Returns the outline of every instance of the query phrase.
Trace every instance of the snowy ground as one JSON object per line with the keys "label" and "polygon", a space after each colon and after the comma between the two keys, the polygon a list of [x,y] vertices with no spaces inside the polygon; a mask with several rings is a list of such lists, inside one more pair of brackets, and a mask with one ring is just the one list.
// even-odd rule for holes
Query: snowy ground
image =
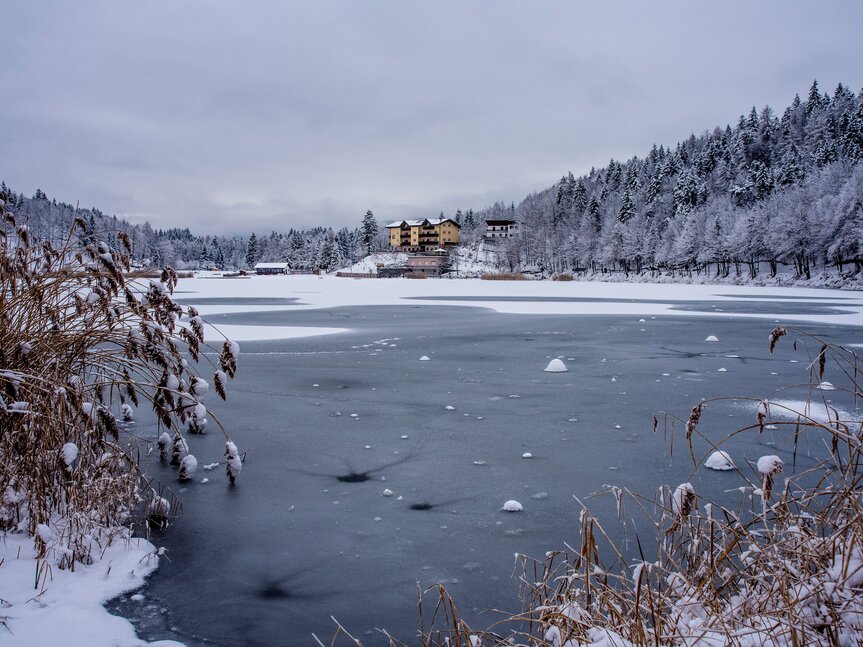
{"label": "snowy ground", "polygon": [[397,266],[406,266],[408,255],[405,253],[391,253],[383,252],[367,256],[356,263],[348,267],[342,268],[338,271],[352,273],[377,273],[378,266],[390,267]]}
{"label": "snowy ground", "polygon": [[477,247],[461,246],[454,248],[451,259],[453,272],[460,276],[478,276],[486,272],[493,273],[498,273],[495,264],[495,252],[487,248],[484,242]]}
{"label": "snowy ground", "polygon": [[119,617],[108,614],[103,605],[109,599],[144,585],[144,580],[156,567],[158,561],[152,544],[142,539],[135,539],[128,543],[120,541],[107,548],[99,560],[89,566],[78,565],[74,573],[58,569],[52,560],[37,561],[34,557],[32,540],[22,535],[7,534],[0,549],[0,644],[21,647],[95,647],[99,646],[132,647],[147,645],[154,647],[170,647],[180,645],[172,641],[144,642],[137,638],[130,623]]}
{"label": "snowy ground", "polygon": [[[421,281],[406,279],[349,279],[330,276],[291,276],[255,277],[239,279],[182,279],[178,288],[178,299],[198,304],[200,299],[219,299],[222,303],[206,303],[198,308],[203,316],[248,311],[250,307],[241,301],[231,305],[231,300],[261,297],[276,297],[297,299],[286,305],[263,305],[254,307],[254,311],[269,311],[376,305],[437,304],[443,306],[482,306],[502,313],[645,316],[680,315],[676,302],[702,302],[711,304],[709,311],[686,311],[691,315],[717,318],[744,317],[824,324],[863,325],[863,293],[809,288],[766,288],[721,285],[596,283],[537,281],[502,281],[429,279]],[[259,327],[228,327],[221,332],[238,341],[287,338],[339,332],[336,328]],[[796,304],[822,304],[829,301],[845,312],[801,311],[789,317],[780,305],[789,302]],[[728,311],[721,305],[742,301],[761,303],[758,313]],[[770,303],[778,304],[771,313]]]}
{"label": "snowy ground", "polygon": [[[534,281],[524,282],[468,280],[342,279],[331,276],[289,276],[223,279],[203,278],[180,280],[176,296],[180,301],[196,304],[204,316],[254,312],[265,313],[368,306],[436,306],[444,310],[454,306],[477,306],[503,313],[535,315],[604,315],[636,320],[686,315],[716,320],[718,326],[733,319],[758,318],[771,325],[775,322],[863,326],[863,294],[833,290],[766,288],[709,285],[637,284]],[[5,604],[0,614],[0,645],[140,645],[129,623],[105,612],[99,605],[109,598],[138,586],[154,567],[154,560],[143,559],[154,549],[144,541],[127,551],[120,546],[112,547],[99,562],[74,574],[54,569],[45,594],[33,589],[37,563],[30,555],[29,543],[19,536],[8,535],[0,551],[0,597]],[[289,339],[320,335],[334,335],[351,331],[349,319],[343,325],[321,326],[219,324],[220,331],[238,341]],[[378,347],[393,351],[403,343],[390,341]],[[263,299],[261,305],[250,305],[249,299]],[[434,355],[428,367],[441,360]]]}

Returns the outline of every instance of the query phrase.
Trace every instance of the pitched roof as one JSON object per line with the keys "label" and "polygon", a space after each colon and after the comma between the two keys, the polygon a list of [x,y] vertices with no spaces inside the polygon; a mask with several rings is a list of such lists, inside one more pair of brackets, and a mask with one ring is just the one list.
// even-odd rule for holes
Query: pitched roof
{"label": "pitched roof", "polygon": [[397,221],[389,224],[384,228],[389,228],[400,227],[404,224],[411,227],[416,226],[421,226],[426,223],[433,226],[439,225],[447,221],[453,223],[456,227],[460,227],[460,225],[450,218],[437,218],[433,219],[407,220]]}
{"label": "pitched roof", "polygon": [[254,267],[254,269],[287,269],[289,264],[287,263],[265,263],[257,263]]}

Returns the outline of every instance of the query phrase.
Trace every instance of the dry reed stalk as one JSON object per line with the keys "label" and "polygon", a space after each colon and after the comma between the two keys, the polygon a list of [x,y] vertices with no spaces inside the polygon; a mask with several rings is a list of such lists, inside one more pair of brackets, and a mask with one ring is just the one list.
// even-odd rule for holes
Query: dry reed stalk
{"label": "dry reed stalk", "polygon": [[[165,518],[176,509],[152,487],[140,469],[139,458],[151,443],[132,434],[125,422],[135,417],[133,408],[148,402],[164,430],[158,446],[163,456],[171,443],[179,465],[189,453],[183,432],[191,423],[201,427],[206,383],[196,371],[195,362],[206,345],[202,323],[193,309],[184,310],[171,296],[179,275],[166,267],[157,281],[139,282],[128,279],[132,243],[123,231],[115,235],[115,247],[98,240],[83,219],[77,218],[60,245],[32,240],[28,229],[6,207],[6,196],[0,196],[0,453],[0,530],[29,532],[41,557],[52,551],[62,569],[89,562],[100,542],[111,540],[118,528],[128,528],[135,517]],[[214,375],[217,394],[224,399],[226,376],[236,372],[236,347],[225,350]],[[186,461],[183,477],[193,473],[193,460]],[[182,316],[191,316],[189,328],[179,325]]]}
{"label": "dry reed stalk", "polygon": [[518,273],[484,273],[480,275],[480,280],[492,280],[515,281],[529,280],[529,277],[524,274]]}

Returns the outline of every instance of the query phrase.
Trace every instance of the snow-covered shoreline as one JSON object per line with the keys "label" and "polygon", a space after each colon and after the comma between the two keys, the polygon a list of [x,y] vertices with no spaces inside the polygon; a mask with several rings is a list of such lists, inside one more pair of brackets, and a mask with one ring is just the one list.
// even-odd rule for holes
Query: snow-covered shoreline
{"label": "snow-covered shoreline", "polygon": [[109,614],[103,604],[121,594],[143,586],[146,577],[157,568],[158,558],[156,548],[146,539],[117,539],[90,565],[77,564],[74,572],[59,569],[52,559],[36,560],[32,539],[23,533],[6,533],[0,548],[0,645],[22,647],[60,646],[71,647],[97,647],[103,645],[122,647],[182,647],[180,643],[169,641],[146,642],[138,639],[130,622],[120,617]]}
{"label": "snow-covered shoreline", "polygon": [[[481,307],[512,314],[560,314],[583,315],[728,317],[761,319],[771,321],[863,326],[863,292],[819,288],[738,286],[725,284],[649,283],[530,281],[492,281],[477,279],[448,280],[374,279],[354,279],[331,276],[297,275],[293,276],[254,276],[244,279],[182,279],[180,285],[184,300],[193,303],[197,299],[224,298],[225,304],[195,304],[202,316],[251,311],[288,311],[340,307],[414,305]],[[829,300],[839,304],[849,314],[796,314],[792,316],[779,313],[731,313],[720,308],[706,312],[674,310],[676,302],[731,302],[741,300],[766,302],[791,301],[812,304]],[[218,328],[227,336],[238,341],[293,338],[314,334],[332,334],[344,329],[277,326],[232,326]],[[238,300],[261,297],[298,299],[287,305],[243,305]]]}

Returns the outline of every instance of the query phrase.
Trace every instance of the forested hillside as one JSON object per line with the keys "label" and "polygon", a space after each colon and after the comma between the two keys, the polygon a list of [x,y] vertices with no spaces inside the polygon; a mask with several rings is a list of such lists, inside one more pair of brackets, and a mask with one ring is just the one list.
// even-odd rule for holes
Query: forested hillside
{"label": "forested hillside", "polygon": [[[485,218],[509,218],[520,222],[522,235],[496,246],[498,266],[507,270],[532,270],[546,273],[574,271],[636,273],[678,272],[753,278],[760,273],[775,274],[784,267],[805,280],[826,267],[857,276],[863,268],[863,93],[856,95],[840,83],[832,94],[822,93],[814,82],[804,102],[798,95],[779,117],[769,106],[740,116],[735,126],[719,127],[669,147],[656,144],[646,156],[617,161],[578,177],[569,172],[555,185],[508,206],[499,203],[479,211],[459,211],[452,216],[462,225],[462,243],[475,247],[482,238]],[[80,209],[77,213],[89,221],[97,235],[110,241],[119,231],[125,231],[133,242],[135,259],[146,266],[168,264],[180,269],[205,267],[244,268],[260,261],[287,261],[294,269],[331,271],[352,263],[372,249],[383,249],[385,240],[370,211],[357,229],[320,227],[251,237],[197,236],[187,229],[153,230],[149,224],[135,225],[93,209]],[[59,243],[75,217],[76,207],[49,199],[40,189],[31,199],[3,186],[12,212],[27,222],[34,237]],[[405,219],[433,215],[410,213]]]}
{"label": "forested hillside", "polygon": [[57,245],[67,236],[76,215],[85,219],[94,236],[116,247],[116,237],[119,232],[125,232],[133,243],[133,261],[143,266],[159,267],[167,264],[178,269],[192,269],[205,268],[234,269],[251,267],[258,262],[289,262],[292,268],[302,270],[331,270],[350,264],[365,254],[369,245],[366,230],[345,228],[335,231],[331,228],[319,227],[307,230],[290,229],[287,233],[273,232],[266,236],[253,234],[249,237],[203,236],[194,235],[188,228],[154,229],[148,224],[132,224],[115,216],[109,216],[94,208],[81,208],[51,199],[40,189],[30,198],[14,191],[3,183],[0,187],[0,194],[6,193],[9,210],[22,222],[27,222],[32,238],[41,241],[45,240]]}
{"label": "forested hillside", "polygon": [[816,81],[804,102],[798,96],[779,116],[769,107],[741,116],[735,125],[692,136],[672,148],[655,145],[647,156],[615,161],[578,178],[568,173],[556,185],[508,207],[500,203],[462,219],[465,240],[477,239],[484,218],[510,218],[520,221],[523,235],[500,248],[499,263],[507,269],[538,269],[553,273],[575,270],[637,272],[662,270],[705,271],[725,277],[732,273],[753,276],[760,271],[775,273],[782,264],[806,279],[817,269],[834,267],[841,271],[860,272],[863,248],[863,99],[840,84],[832,95],[820,93]]}

